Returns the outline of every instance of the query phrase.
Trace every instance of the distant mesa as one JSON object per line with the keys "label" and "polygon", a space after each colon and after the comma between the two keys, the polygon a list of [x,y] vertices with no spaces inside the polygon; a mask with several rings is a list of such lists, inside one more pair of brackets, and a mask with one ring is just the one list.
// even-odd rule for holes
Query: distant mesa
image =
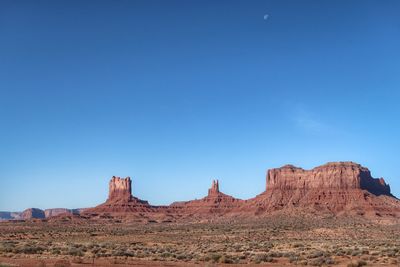
{"label": "distant mesa", "polygon": [[16,220],[20,219],[20,216],[22,212],[13,212],[5,211],[1,211],[0,214],[0,221],[3,220]]}
{"label": "distant mesa", "polygon": [[63,215],[71,215],[75,214],[76,215],[80,213],[80,210],[78,209],[74,209],[58,208],[54,208],[52,209],[48,209],[44,210],[45,216],[47,218]]}
{"label": "distant mesa", "polygon": [[21,213],[20,218],[25,220],[28,219],[43,219],[45,218],[45,214],[43,210],[35,208],[30,208],[25,210]]}
{"label": "distant mesa", "polygon": [[0,220],[20,220],[41,219],[45,219],[58,216],[67,215],[77,215],[80,213],[80,209],[74,209],[58,208],[48,209],[44,210],[36,208],[31,208],[27,209],[22,212],[0,212]]}

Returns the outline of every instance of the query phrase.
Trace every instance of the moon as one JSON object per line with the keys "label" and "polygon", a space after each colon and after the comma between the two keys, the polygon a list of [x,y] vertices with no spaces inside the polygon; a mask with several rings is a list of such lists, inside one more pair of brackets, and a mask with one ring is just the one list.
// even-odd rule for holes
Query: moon
{"label": "moon", "polygon": [[263,18],[265,19],[263,20],[267,20],[269,18],[269,14],[265,14]]}

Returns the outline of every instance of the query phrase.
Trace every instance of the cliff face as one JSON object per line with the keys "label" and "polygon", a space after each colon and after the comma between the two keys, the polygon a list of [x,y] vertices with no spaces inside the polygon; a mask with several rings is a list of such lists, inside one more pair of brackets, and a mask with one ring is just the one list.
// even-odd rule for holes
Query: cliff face
{"label": "cliff face", "polygon": [[58,208],[51,208],[53,209],[48,209],[44,210],[45,216],[47,218],[57,216],[63,214],[79,214],[79,210],[78,209],[74,209]]}
{"label": "cliff face", "polygon": [[132,198],[132,183],[130,177],[122,178],[114,176],[110,179],[109,186],[109,195],[107,201],[108,202],[129,202]]}
{"label": "cliff face", "polygon": [[11,220],[20,218],[20,216],[21,212],[15,212],[1,211],[0,214],[0,220]]}
{"label": "cliff face", "polygon": [[43,210],[35,208],[31,208],[22,212],[20,216],[21,219],[43,219],[45,218],[45,214]]}
{"label": "cliff face", "polygon": [[372,177],[370,171],[366,168],[358,164],[351,162],[337,162],[323,165],[310,170],[305,170],[291,165],[287,165],[280,168],[268,170],[267,177],[266,191],[255,198],[249,201],[249,206],[257,207],[259,212],[298,208],[329,211],[336,214],[341,213],[347,213],[398,216],[400,211],[400,203],[391,195],[389,185],[386,184],[383,178],[377,179]]}
{"label": "cliff face", "polygon": [[390,187],[385,182],[383,178],[377,179],[373,178],[369,170],[361,165],[351,162],[339,162],[335,163],[329,163],[308,171],[291,165],[287,165],[281,168],[273,169],[269,170],[267,176],[266,190],[292,190],[296,189],[301,190],[321,189],[338,190],[342,190],[359,189],[366,190],[376,195],[390,195]]}
{"label": "cliff face", "polygon": [[208,191],[208,196],[217,195],[220,193],[219,190],[219,182],[218,180],[214,180],[213,179],[212,184],[211,188]]}

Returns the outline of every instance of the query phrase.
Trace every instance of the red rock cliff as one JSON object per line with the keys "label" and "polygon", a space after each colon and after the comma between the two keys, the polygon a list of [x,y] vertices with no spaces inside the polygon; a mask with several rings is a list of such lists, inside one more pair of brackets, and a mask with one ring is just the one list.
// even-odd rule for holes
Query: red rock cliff
{"label": "red rock cliff", "polygon": [[382,178],[378,179],[373,178],[369,170],[361,165],[351,162],[337,162],[326,164],[315,168],[311,170],[306,170],[291,165],[287,165],[279,168],[269,170],[267,174],[267,179],[266,191],[246,203],[246,209],[257,208],[257,213],[267,212],[284,209],[289,210],[296,208],[305,210],[326,211],[338,214],[346,213],[351,214],[364,214],[370,216],[398,216],[400,211],[399,201],[392,196],[390,192],[390,188]]}
{"label": "red rock cliff", "polygon": [[220,193],[219,188],[219,182],[218,180],[214,180],[213,179],[212,184],[211,188],[208,191],[208,196],[217,195]]}
{"label": "red rock cliff", "polygon": [[132,196],[132,182],[130,177],[122,178],[113,176],[109,183],[109,194],[108,198],[106,202],[93,208],[85,209],[82,213],[108,213],[143,212],[153,212],[154,210],[152,206],[148,202]]}
{"label": "red rock cliff", "polygon": [[107,201],[108,202],[112,202],[117,201],[121,202],[126,201],[130,201],[132,198],[132,183],[130,177],[122,178],[114,176],[113,176],[109,183],[109,195]]}
{"label": "red rock cliff", "polygon": [[355,189],[361,189],[366,190],[376,195],[390,195],[390,187],[385,182],[383,178],[377,179],[373,178],[369,170],[361,165],[351,162],[336,162],[334,163],[329,163],[311,170],[306,170],[289,165],[279,168],[269,170],[267,176],[267,191],[279,189],[280,190],[288,190],[299,189],[303,190],[316,189],[344,190]]}

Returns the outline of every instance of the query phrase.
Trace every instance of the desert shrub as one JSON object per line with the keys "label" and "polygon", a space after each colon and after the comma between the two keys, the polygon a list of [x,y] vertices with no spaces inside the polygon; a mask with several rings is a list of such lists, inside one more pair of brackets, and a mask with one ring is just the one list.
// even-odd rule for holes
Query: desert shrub
{"label": "desert shrub", "polygon": [[67,260],[59,260],[55,262],[54,267],[70,267],[71,265],[69,261]]}
{"label": "desert shrub", "polygon": [[314,251],[316,252],[311,252],[313,253],[309,254],[308,258],[318,258],[323,256],[325,254],[321,251]]}
{"label": "desert shrub", "polygon": [[351,254],[351,256],[357,256],[361,254],[361,251],[357,250],[354,250]]}
{"label": "desert shrub", "polygon": [[322,258],[317,258],[310,260],[308,263],[309,265],[314,266],[322,266],[325,262],[326,261]]}
{"label": "desert shrub", "polygon": [[210,259],[214,262],[218,262],[221,257],[221,255],[219,254],[213,253],[215,254],[211,254],[210,257]]}
{"label": "desert shrub", "polygon": [[347,264],[347,267],[359,267],[367,265],[368,264],[364,261],[362,260],[359,260],[355,261],[350,262],[352,263]]}
{"label": "desert shrub", "polygon": [[295,243],[291,245],[293,246],[291,247],[295,248],[304,247],[304,244],[300,243]]}
{"label": "desert shrub", "polygon": [[220,263],[231,264],[233,263],[233,261],[229,256],[223,255],[225,256],[222,256],[219,260]]}
{"label": "desert shrub", "polygon": [[61,250],[58,248],[52,248],[51,251],[51,253],[57,255],[61,254]]}
{"label": "desert shrub", "polygon": [[288,258],[290,263],[293,263],[298,261],[299,259],[299,257],[295,255],[290,256]]}
{"label": "desert shrub", "polygon": [[160,256],[164,258],[167,258],[172,257],[172,254],[169,252],[163,252]]}
{"label": "desert shrub", "polygon": [[43,247],[32,245],[27,244],[23,246],[16,249],[16,253],[33,254],[41,254],[44,249]]}
{"label": "desert shrub", "polygon": [[273,260],[273,259],[270,255],[266,254],[258,254],[256,255],[255,255],[254,259],[253,259],[255,263],[260,264],[258,263],[267,262],[272,262]]}
{"label": "desert shrub", "polygon": [[183,260],[187,258],[187,256],[183,254],[179,254],[175,257],[179,260]]}
{"label": "desert shrub", "polygon": [[83,258],[79,257],[72,259],[72,263],[80,264],[84,263],[84,262]]}
{"label": "desert shrub", "polygon": [[80,248],[73,247],[69,249],[68,254],[72,256],[83,256],[83,252],[82,251]]}

